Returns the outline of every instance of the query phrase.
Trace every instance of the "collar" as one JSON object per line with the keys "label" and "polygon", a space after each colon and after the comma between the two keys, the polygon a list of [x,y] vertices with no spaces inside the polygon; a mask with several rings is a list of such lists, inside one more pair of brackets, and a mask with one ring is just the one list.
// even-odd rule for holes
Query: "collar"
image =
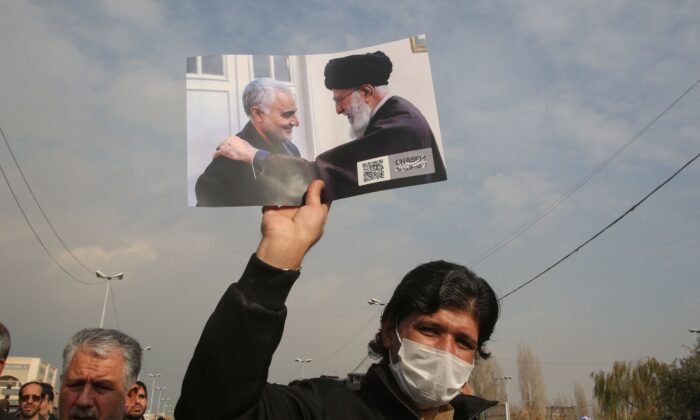
{"label": "collar", "polygon": [[[367,390],[371,393],[384,394],[385,398],[391,396],[394,404],[399,405],[412,414],[415,419],[421,418],[421,414],[400,390],[387,364],[373,364],[369,369],[361,385],[363,391]],[[498,404],[498,402],[483,399],[475,396],[462,394],[454,398],[449,405],[454,408],[454,420],[465,420],[472,419],[485,410]]]}
{"label": "collar", "polygon": [[377,112],[386,102],[390,97],[395,96],[391,93],[387,93],[387,94],[375,107],[370,114],[370,120]]}

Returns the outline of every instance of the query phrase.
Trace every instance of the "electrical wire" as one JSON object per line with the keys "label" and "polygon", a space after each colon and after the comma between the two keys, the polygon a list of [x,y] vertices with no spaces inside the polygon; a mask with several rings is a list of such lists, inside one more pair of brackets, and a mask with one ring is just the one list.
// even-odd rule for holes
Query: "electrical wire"
{"label": "electrical wire", "polygon": [[560,259],[535,276],[499,298],[499,301],[503,301],[507,297],[528,285],[567,259],[572,255],[594,240],[633,211],[657,191],[673,179],[677,175],[692,163],[700,157],[700,154],[698,154],[690,160],[673,174],[625,212],[597,233]]}
{"label": "electrical wire", "polygon": [[313,359],[318,362],[326,360],[334,356],[339,353],[360,335],[370,324],[382,311],[380,308],[361,328],[361,329],[335,351],[325,357]]}
{"label": "electrical wire", "polygon": [[89,267],[76,257],[58,233],[51,222],[37,198],[23,172],[20,165],[15,156],[9,142],[2,129],[0,126],[0,132],[12,158],[22,178],[34,201],[48,225],[61,244],[76,262],[86,270],[91,273],[95,273],[96,270]]}
{"label": "electrical wire", "polygon": [[351,373],[355,373],[362,365],[365,361],[371,357],[369,353],[363,357],[363,359],[349,372]]}
{"label": "electrical wire", "polygon": [[98,283],[89,282],[79,279],[69,272],[62,266],[49,250],[38,234],[38,233],[30,221],[26,213],[20,203],[1,164],[0,166],[0,171],[4,179],[7,184],[13,198],[26,222],[32,231],[35,237],[43,249],[53,262],[70,278],[82,284],[89,285],[99,285],[105,282],[104,281],[96,282]]}
{"label": "electrical wire", "polygon": [[659,120],[684,97],[700,83],[699,78],[669,105],[624,144],[614,152],[606,159],[554,201],[548,205],[531,219],[522,225],[507,237],[479,255],[468,264],[474,266],[482,262],[498,251],[506,246],[554,210],[591,180],[592,178],[605,168],[625,150],[637,140]]}

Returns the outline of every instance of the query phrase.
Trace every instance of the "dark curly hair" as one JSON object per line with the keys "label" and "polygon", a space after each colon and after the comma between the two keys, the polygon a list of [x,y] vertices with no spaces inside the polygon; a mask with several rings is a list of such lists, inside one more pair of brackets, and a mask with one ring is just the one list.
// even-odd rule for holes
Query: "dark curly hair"
{"label": "dark curly hair", "polygon": [[[423,264],[408,272],[396,288],[381,317],[381,326],[387,322],[395,326],[406,316],[415,312],[426,314],[432,314],[443,308],[450,308],[468,310],[474,317],[478,326],[477,353],[483,359],[487,359],[491,354],[483,347],[493,332],[500,313],[500,306],[495,293],[488,283],[464,266],[439,260]],[[380,330],[368,345],[370,357],[381,359],[381,363],[388,363],[388,350],[382,343]]]}

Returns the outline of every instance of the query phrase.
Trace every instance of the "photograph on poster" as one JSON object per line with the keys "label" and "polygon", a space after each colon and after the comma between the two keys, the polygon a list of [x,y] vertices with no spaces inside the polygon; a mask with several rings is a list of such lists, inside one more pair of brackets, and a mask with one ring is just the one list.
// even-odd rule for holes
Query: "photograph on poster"
{"label": "photograph on poster", "polygon": [[372,192],[445,180],[447,177],[425,35],[363,48],[329,54],[299,55],[215,55],[188,57],[186,81],[188,205],[202,207],[272,205],[300,205],[309,182],[314,179],[324,179],[324,200],[334,200]]}

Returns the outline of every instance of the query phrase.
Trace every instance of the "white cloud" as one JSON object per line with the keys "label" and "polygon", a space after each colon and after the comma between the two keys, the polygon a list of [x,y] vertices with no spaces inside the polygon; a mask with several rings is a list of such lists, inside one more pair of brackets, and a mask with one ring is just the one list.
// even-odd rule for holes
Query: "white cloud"
{"label": "white cloud", "polygon": [[451,205],[462,204],[468,201],[467,200],[466,193],[462,187],[453,187],[449,188],[443,188],[438,190],[435,194],[435,200],[433,204],[439,207],[446,207]]}
{"label": "white cloud", "polygon": [[483,191],[487,205],[492,208],[493,213],[498,222],[507,226],[516,223],[520,224],[527,215],[533,215],[551,201],[553,184],[534,173],[526,172],[516,172],[512,173],[502,173],[484,178],[483,183]]}
{"label": "white cloud", "polygon": [[[124,261],[128,261],[130,266],[147,262],[153,262],[158,258],[158,254],[150,241],[138,241],[122,246],[110,249],[106,249],[100,246],[84,247],[77,248],[71,251],[77,258],[93,267],[98,267],[108,265],[116,265],[117,262]],[[63,251],[59,257],[59,261],[65,263],[71,263],[74,261],[67,251]]]}
{"label": "white cloud", "polygon": [[108,108],[105,113],[111,117],[121,119],[123,123],[149,128],[157,131],[169,138],[174,138],[180,133],[183,126],[183,122],[177,122],[177,118],[183,115],[177,111],[184,110],[184,87],[182,81],[175,78],[159,64],[140,60],[123,63],[113,80],[105,80],[106,89],[99,99],[100,103],[107,104]]}
{"label": "white cloud", "polygon": [[100,4],[106,12],[115,17],[132,23],[141,28],[152,30],[156,27],[159,27],[163,22],[166,11],[159,1],[151,0],[101,0]]}

